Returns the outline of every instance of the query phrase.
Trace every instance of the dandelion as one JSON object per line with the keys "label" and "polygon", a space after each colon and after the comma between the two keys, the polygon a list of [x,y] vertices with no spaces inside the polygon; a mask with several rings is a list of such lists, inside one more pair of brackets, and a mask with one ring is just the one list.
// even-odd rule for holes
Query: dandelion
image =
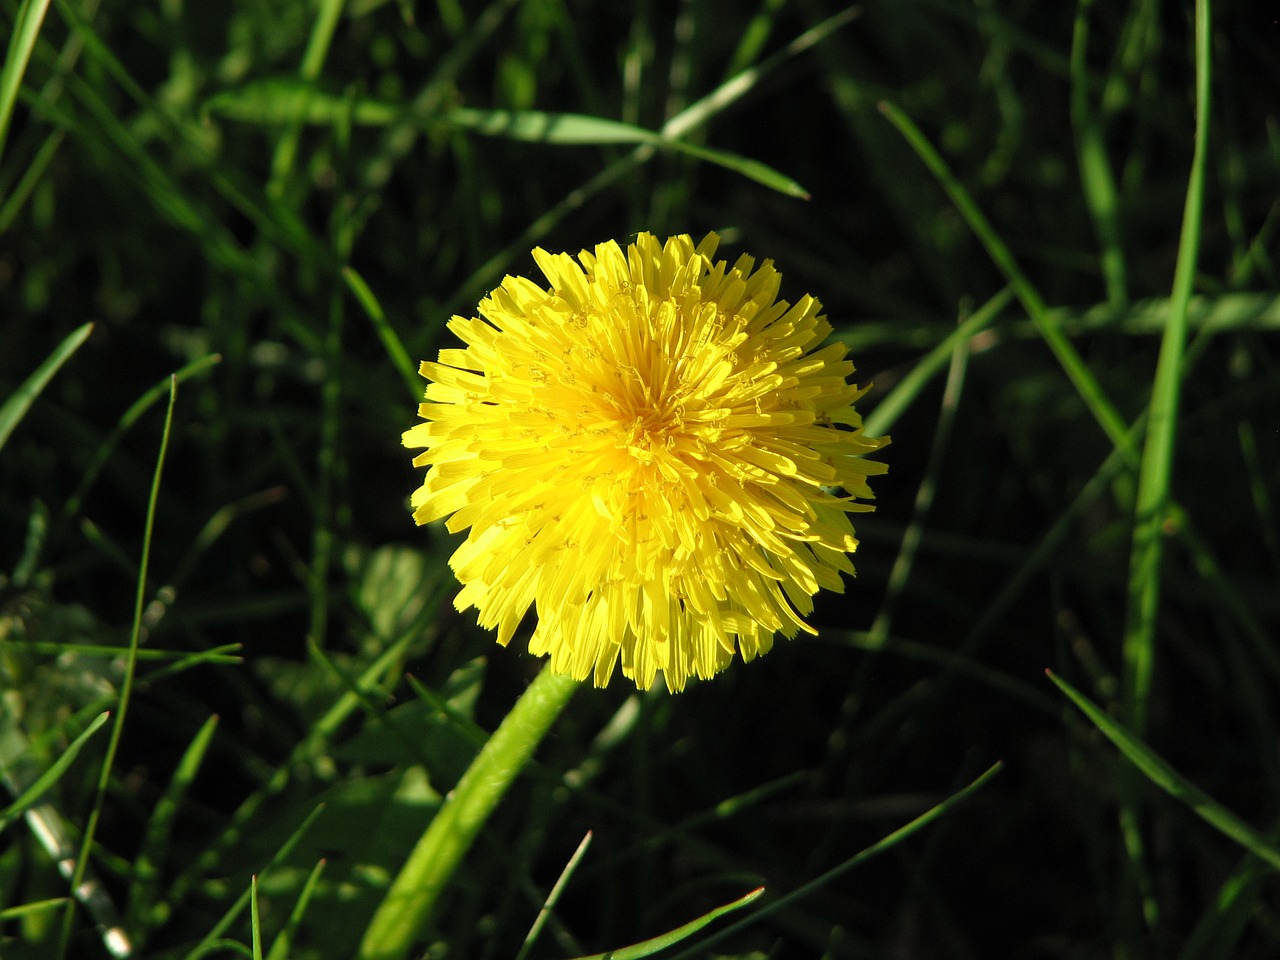
{"label": "dandelion", "polygon": [[455,606],[477,609],[479,622],[505,646],[532,605],[538,619],[528,647],[536,655],[549,654],[551,670],[604,686],[617,666],[643,690],[661,673],[669,690],[680,691],[690,676],[709,678],[729,665],[736,651],[747,661],[770,650],[776,634],[816,633],[805,621],[819,588],[841,592],[857,541],[848,515],[871,510],[868,476],[885,472],[885,464],[862,458],[889,440],[864,436],[854,403],[866,391],[846,381],[854,369],[840,343],[818,348],[831,330],[818,300],[806,295],[793,305],[777,299],[781,277],[769,260],[713,261],[719,238],[711,232],[696,247],[687,234],[661,242],[644,232],[624,251],[612,241],[577,256],[532,251],[550,287],[510,275],[479,304],[479,318],[453,317],[448,327],[465,345],[419,367],[429,382],[417,424],[402,435],[407,448],[426,448],[412,463],[429,468],[411,503],[419,525],[447,516],[449,531],[470,531],[449,562],[462,585]]}

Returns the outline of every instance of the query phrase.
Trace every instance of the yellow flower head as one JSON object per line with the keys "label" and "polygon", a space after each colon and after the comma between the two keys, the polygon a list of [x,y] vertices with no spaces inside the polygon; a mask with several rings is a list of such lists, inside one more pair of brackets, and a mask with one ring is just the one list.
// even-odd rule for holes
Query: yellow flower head
{"label": "yellow flower head", "polygon": [[426,420],[403,433],[405,447],[426,449],[412,463],[429,468],[411,500],[417,524],[448,516],[449,531],[471,530],[449,562],[462,585],[456,608],[477,607],[480,623],[507,645],[532,603],[538,615],[530,652],[550,655],[552,670],[605,685],[616,666],[644,690],[660,670],[670,690],[680,691],[690,675],[709,678],[730,664],[736,647],[745,661],[770,650],[775,633],[815,632],[803,620],[819,587],[842,592],[841,573],[855,573],[846,554],[858,546],[848,514],[871,510],[867,476],[885,472],[885,464],[861,458],[889,441],[864,436],[853,404],[864,392],[846,381],[855,368],[838,342],[815,350],[831,331],[818,300],[776,301],[781,277],[768,260],[712,261],[720,238],[712,232],[696,246],[687,234],[660,241],[644,232],[624,251],[613,241],[572,257],[535,248],[533,256],[551,286],[510,275],[478,305],[482,319],[455,316],[448,325],[466,348],[445,349],[419,369],[430,382],[418,414]]}

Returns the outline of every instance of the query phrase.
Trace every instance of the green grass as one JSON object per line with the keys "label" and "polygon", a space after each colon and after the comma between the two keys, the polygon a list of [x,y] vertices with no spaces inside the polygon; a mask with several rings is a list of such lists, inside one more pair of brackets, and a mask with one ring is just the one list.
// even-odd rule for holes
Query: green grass
{"label": "green grass", "polygon": [[0,0],[0,378],[0,955],[7,960],[108,957],[349,959],[422,831],[539,668],[517,641],[506,651],[452,607],[451,537],[412,525],[406,499],[419,480],[399,442],[422,391],[415,364],[450,342],[443,325],[510,273],[536,274],[530,248],[573,250],[640,232],[722,232],[726,253],[774,258],[789,298],[815,293],[857,361],[868,424],[892,435],[876,513],[859,517],[858,578],[814,613],[819,631],[677,695],[580,689],[448,882],[413,955],[466,958],[615,956],[1272,958],[1280,953],[1275,841],[1280,805],[1280,337],[1280,106],[1280,28],[1259,4],[921,3],[844,8],[821,2],[587,4],[576,0],[205,4]]}

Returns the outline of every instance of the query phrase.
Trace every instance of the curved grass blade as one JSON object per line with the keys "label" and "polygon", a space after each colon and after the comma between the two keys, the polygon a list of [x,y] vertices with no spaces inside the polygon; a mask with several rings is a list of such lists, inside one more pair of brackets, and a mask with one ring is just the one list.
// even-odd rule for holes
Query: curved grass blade
{"label": "curved grass blade", "polygon": [[15,919],[58,908],[67,902],[67,898],[63,897],[50,898],[0,910],[0,922]]}
{"label": "curved grass blade", "polygon": [[1209,0],[1197,0],[1195,8],[1196,61],[1196,121],[1192,162],[1187,190],[1168,320],[1161,345],[1149,409],[1148,427],[1140,465],[1131,554],[1129,585],[1123,652],[1125,668],[1125,711],[1135,730],[1141,733],[1146,725],[1147,704],[1154,662],[1155,624],[1159,603],[1160,566],[1171,495],[1170,488],[1181,387],[1181,370],[1187,332],[1187,315],[1199,251],[1205,184],[1209,114],[1211,37]]}
{"label": "curved grass blade", "polygon": [[559,900],[560,896],[572,875],[585,855],[593,836],[592,832],[588,831],[566,864],[551,890],[517,953],[515,960],[525,960],[536,941]]}
{"label": "curved grass blade", "polygon": [[1049,677],[1142,774],[1172,797],[1183,803],[1209,824],[1256,856],[1280,869],[1280,847],[1243,821],[1181,775],[1128,729],[1120,724],[1068,683],[1050,671],[1045,671]]}
{"label": "curved grass blade", "polygon": [[1090,369],[1054,319],[1045,301],[1018,264],[1011,251],[936,149],[907,115],[893,103],[882,101],[878,108],[900,132],[947,193],[953,204],[987,251],[988,255],[1016,292],[1041,337],[1053,353],[1085,404],[1113,444],[1124,449],[1127,442],[1127,428],[1123,419],[1108,398]]}
{"label": "curved grass blade", "polygon": [[394,329],[390,325],[378,300],[363,278],[351,266],[343,266],[342,277],[372,323],[389,357],[407,386],[415,402],[422,400],[424,388],[405,347]]}
{"label": "curved grass blade", "polygon": [[16,765],[22,756],[6,756],[10,747],[21,749],[25,740],[17,730],[8,730],[0,734],[0,779],[11,789],[16,788],[22,790],[16,800],[0,812],[0,832],[37,803],[50,788],[60,779],[88,741],[106,722],[111,714],[104,712],[96,716],[85,729],[62,751],[58,757],[44,772],[24,786]]}
{"label": "curved grass blade", "polygon": [[1012,289],[1006,286],[961,323],[944,339],[932,347],[928,352],[878,405],[864,417],[863,429],[867,436],[881,436],[889,432],[898,418],[916,399],[936,374],[948,364],[958,347],[994,322],[1013,297]]}
{"label": "curved grass blade", "polygon": [[273,942],[267,954],[267,960],[285,960],[289,955],[305,914],[327,861],[322,858],[311,871],[300,892],[299,897],[284,926]]}
{"label": "curved grass blade", "polygon": [[989,768],[973,781],[940,803],[875,843],[805,884],[762,907],[750,916],[735,923],[675,956],[670,960],[690,960],[708,955],[710,947],[752,924],[811,894],[866,861],[888,850],[942,816],[986,784],[1002,769],[1003,764],[998,762]]}
{"label": "curved grass blade", "polygon": [[451,109],[439,113],[413,116],[407,108],[371,99],[334,96],[297,80],[271,80],[218,94],[206,103],[203,112],[241,121],[262,124],[301,124],[328,125],[344,121],[367,126],[388,126],[408,116],[423,125],[452,127],[487,136],[525,142],[572,146],[594,146],[632,144],[667,148],[728,169],[789,196],[808,198],[808,193],[797,182],[761,162],[729,152],[689,143],[676,137],[620,121],[581,114],[523,110]]}
{"label": "curved grass blade", "polygon": [[[75,490],[65,503],[53,536],[55,540],[75,516],[88,492],[123,436],[151,406],[161,399],[170,388],[170,377],[165,377],[142,394],[122,415],[110,433],[99,445]],[[222,360],[221,354],[213,353],[200,358],[184,366],[173,374],[179,385],[189,379],[202,374]]]}
{"label": "curved grass blade", "polygon": [[[656,148],[651,144],[640,144],[627,155],[616,160],[598,172],[584,184],[571,190],[559,201],[538,217],[512,242],[485,261],[448,297],[439,313],[442,321],[452,311],[467,309],[490,287],[513,257],[523,255],[572,213],[654,155]],[[764,77],[854,19],[859,11],[852,7],[830,17],[799,36],[758,65],[736,75],[706,96],[691,104],[664,124],[661,134],[666,139],[679,139],[687,132],[705,124],[714,116],[745,95]]]}
{"label": "curved grass blade", "polygon": [[[212,952],[213,945],[222,942],[223,935],[250,903],[252,892],[257,889],[255,876],[255,886],[244,891],[202,940],[183,956],[183,960],[195,960]],[[318,804],[307,816],[299,826],[281,846],[258,874],[264,873],[287,858],[324,809],[324,804]],[[245,949],[246,955],[251,955],[250,951]]]}
{"label": "curved grass blade", "polygon": [[[56,769],[59,775],[93,733],[106,722],[110,714],[104,712],[97,715],[50,769],[37,779],[27,768],[26,737],[14,724],[0,732],[0,782],[12,793],[23,793],[9,810],[25,809],[25,817],[29,828],[64,877],[70,882],[78,866],[77,849],[73,839],[76,833],[51,802],[28,806],[29,800],[44,792],[58,778],[50,776]],[[75,898],[58,898],[65,910],[74,909],[76,899],[82,904],[99,930],[107,953],[119,960],[132,956],[132,946],[113,903],[99,879],[87,870],[74,888]],[[81,714],[101,709],[101,704],[80,710]],[[0,719],[9,720],[10,714],[0,713]],[[0,818],[0,830],[4,826],[5,812]]]}
{"label": "curved grass blade", "polygon": [[666,933],[632,945],[598,954],[581,957],[576,960],[639,960],[682,941],[702,929],[715,919],[746,906],[758,899],[764,892],[765,888],[760,887],[732,902],[713,909],[706,914]]}
{"label": "curved grass blade", "polygon": [[678,138],[619,121],[578,114],[535,111],[485,110],[458,108],[446,112],[441,119],[451,125],[485,135],[520,141],[566,145],[647,144],[671,149],[730,170],[787,195],[807,199],[810,195],[798,183],[761,162],[735,154],[686,142]]}
{"label": "curved grass blade", "polygon": [[[171,431],[177,392],[177,378],[171,375],[169,399],[147,506],[138,575],[130,643],[119,694],[117,710],[98,780],[93,805],[90,811],[71,881],[72,892],[81,889],[105,799],[115,758],[123,732],[123,727],[128,711],[138,662],[137,658],[147,585],[147,578],[159,492]],[[57,958],[65,957],[70,943],[75,906],[69,904],[63,915]]]}
{"label": "curved grass blade", "polygon": [[0,72],[0,156],[2,154],[19,88],[51,0],[24,0],[17,13],[3,68]]}
{"label": "curved grass blade", "polygon": [[48,357],[0,407],[0,449],[2,449],[13,430],[25,415],[32,403],[60,368],[86,340],[93,328],[93,323],[86,323],[69,334]]}

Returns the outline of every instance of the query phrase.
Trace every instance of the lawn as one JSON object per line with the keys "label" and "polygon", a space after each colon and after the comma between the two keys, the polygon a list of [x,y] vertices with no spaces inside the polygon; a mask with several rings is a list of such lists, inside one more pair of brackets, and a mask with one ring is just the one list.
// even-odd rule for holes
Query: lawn
{"label": "lawn", "polygon": [[[287,960],[634,957],[1264,960],[1280,953],[1280,22],[1267,2],[924,0],[845,7],[821,0],[644,0],[634,5],[565,0],[270,0],[230,3],[0,0],[0,956],[7,960]],[[528,649],[561,611],[546,596],[503,647],[458,596],[467,531],[412,514],[425,469],[402,444],[428,388],[417,364],[460,356],[462,326],[511,275],[547,289],[543,255],[715,232],[721,260],[773,261],[788,303],[813,295],[855,366],[864,436],[893,439],[870,452],[875,511],[854,513],[856,575],[823,580],[804,630],[678,685],[611,672],[607,684],[565,682]],[[499,477],[480,503],[505,532],[535,484],[605,531],[613,470],[591,475],[595,498],[576,495],[570,457]],[[710,558],[729,556],[728,605],[756,584],[690,504],[662,505]],[[566,539],[581,570],[605,555],[642,567],[634,540]],[[495,555],[517,580],[548,557],[533,535]],[[628,284],[590,321],[631,336]],[[853,485],[846,475],[805,488],[814,503]],[[470,397],[479,423],[495,404]]]}

